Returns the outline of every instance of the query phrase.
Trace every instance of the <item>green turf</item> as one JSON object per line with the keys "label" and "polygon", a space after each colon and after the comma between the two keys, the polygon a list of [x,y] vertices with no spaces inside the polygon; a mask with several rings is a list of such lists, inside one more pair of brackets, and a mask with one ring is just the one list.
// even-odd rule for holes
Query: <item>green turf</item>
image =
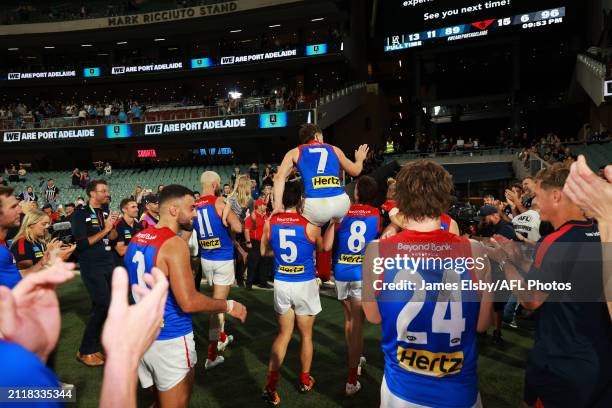
{"label": "green turf", "polygon": [[[267,372],[269,350],[276,333],[276,325],[272,303],[272,292],[234,288],[231,297],[247,305],[249,311],[247,323],[243,326],[232,319],[227,319],[226,331],[235,336],[235,341],[224,354],[226,362],[208,373],[204,368],[208,320],[205,315],[194,316],[194,329],[199,360],[196,366],[196,382],[191,400],[192,407],[250,407],[265,406],[260,396]],[[298,352],[299,343],[297,333],[290,345],[282,371],[279,391],[283,407],[378,407],[380,382],[383,370],[383,358],[380,346],[380,327],[367,324],[365,331],[365,353],[368,362],[361,379],[363,390],[352,399],[343,396],[346,372],[346,350],[343,332],[343,314],[340,303],[323,295],[322,300],[323,311],[317,319],[314,332],[315,350],[312,372],[317,382],[313,391],[306,395],[299,394],[296,387],[300,371]],[[62,313],[62,330],[57,352],[56,371],[61,381],[76,384],[77,407],[96,407],[104,369],[86,367],[74,360],[90,308],[89,297],[79,277],[59,290]],[[532,344],[532,333],[527,330],[505,330],[506,345],[502,347],[491,345],[490,338],[480,339],[479,386],[485,408],[515,408],[520,403],[526,355]],[[152,401],[151,396],[141,391],[138,397],[139,406],[147,407]]]}

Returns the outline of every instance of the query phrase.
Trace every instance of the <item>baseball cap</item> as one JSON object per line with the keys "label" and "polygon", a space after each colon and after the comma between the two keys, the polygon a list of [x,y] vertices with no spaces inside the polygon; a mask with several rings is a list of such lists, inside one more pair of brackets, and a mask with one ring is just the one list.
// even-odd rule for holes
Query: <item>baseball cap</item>
{"label": "baseball cap", "polygon": [[255,207],[258,207],[264,205],[265,207],[266,203],[265,200],[260,198],[255,201]]}
{"label": "baseball cap", "polygon": [[477,217],[477,219],[481,220],[485,218],[486,216],[498,213],[498,209],[495,207],[491,205],[483,205],[478,212]]}
{"label": "baseball cap", "polygon": [[158,203],[158,199],[157,195],[151,194],[150,194],[142,198],[142,200],[144,205],[146,205],[150,203]]}

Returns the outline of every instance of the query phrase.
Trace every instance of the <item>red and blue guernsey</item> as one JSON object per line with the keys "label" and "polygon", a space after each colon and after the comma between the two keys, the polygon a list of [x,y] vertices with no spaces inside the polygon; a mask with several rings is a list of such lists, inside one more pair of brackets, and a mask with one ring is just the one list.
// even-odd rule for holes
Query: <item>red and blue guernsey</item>
{"label": "red and blue guernsey", "polygon": [[[394,259],[396,255],[412,258],[407,268],[384,270],[383,279],[385,283],[398,283],[413,282],[399,288],[404,290],[382,290],[378,293],[377,302],[382,318],[382,345],[385,358],[384,376],[389,389],[395,396],[410,403],[439,408],[468,408],[475,404],[478,396],[476,335],[480,305],[477,292],[470,290],[462,290],[464,281],[473,279],[472,270],[467,268],[465,260],[472,257],[469,241],[440,229],[429,232],[404,231],[390,238],[380,241],[380,256]],[[456,290],[443,287],[445,285],[456,286]],[[431,261],[437,257],[444,262]]]}
{"label": "red and blue guernsey", "polygon": [[7,246],[3,240],[0,240],[0,285],[9,287],[11,289],[18,284],[22,278],[20,273],[17,267],[15,259],[12,253]]}
{"label": "red and blue guernsey", "polygon": [[449,230],[450,232],[450,227],[452,222],[452,218],[447,214],[442,214],[440,217],[441,225],[441,229],[448,232]]}
{"label": "red and blue guernsey", "polygon": [[287,212],[274,215],[270,220],[270,228],[268,232],[268,239],[273,250],[275,263],[275,280],[291,282],[302,282],[312,280],[316,278],[314,259],[315,243],[307,234],[307,229],[308,221],[303,217],[297,213],[291,213]]}
{"label": "red and blue guernsey", "polygon": [[222,220],[222,214],[218,213],[215,205],[216,201],[223,198],[211,195],[200,198],[195,204],[196,208],[197,216],[194,220],[194,229],[197,233],[200,250],[200,255],[202,259],[214,261],[226,261],[234,259],[234,249],[232,240]]}
{"label": "red and blue guernsey", "polygon": [[[146,287],[143,277],[145,273],[151,273],[152,268],[156,265],[158,254],[164,243],[169,239],[177,236],[173,231],[166,227],[158,228],[151,226],[138,233],[132,238],[124,256],[126,268],[129,275],[130,285],[137,284],[142,287]],[[193,331],[191,315],[182,311],[176,300],[170,287],[164,311],[164,315],[161,330],[157,340],[168,340],[187,335]],[[136,303],[139,300],[137,295],[132,293]]]}
{"label": "red and blue guernsey", "polygon": [[296,164],[301,174],[305,189],[305,198],[319,198],[334,197],[345,193],[344,189],[341,184],[340,173],[340,163],[336,153],[331,145],[315,142],[298,146],[299,156]]}
{"label": "red and blue guernsey", "polygon": [[335,280],[348,282],[362,280],[362,263],[363,257],[367,244],[377,238],[380,232],[381,220],[380,213],[378,209],[368,205],[361,205],[357,204],[351,206],[349,211],[342,221],[337,227],[337,247],[333,262],[334,274]]}

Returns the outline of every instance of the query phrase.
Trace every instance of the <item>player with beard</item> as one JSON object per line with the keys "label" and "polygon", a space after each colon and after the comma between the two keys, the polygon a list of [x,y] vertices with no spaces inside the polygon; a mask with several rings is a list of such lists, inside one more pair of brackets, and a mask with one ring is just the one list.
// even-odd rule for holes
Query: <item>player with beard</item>
{"label": "player with beard", "polygon": [[7,286],[12,289],[22,278],[17,267],[15,259],[5,242],[7,231],[12,228],[18,228],[20,224],[20,216],[22,213],[22,209],[18,201],[13,194],[13,189],[9,187],[0,186],[0,285]]}
{"label": "player with beard", "polygon": [[[190,256],[187,243],[176,234],[180,231],[191,231],[196,213],[192,191],[180,185],[171,185],[165,187],[159,196],[160,218],[159,222],[135,235],[132,239],[125,254],[126,263],[131,285],[146,286],[142,276],[146,273],[150,273],[153,267],[160,268],[168,278],[170,288],[165,308],[161,331],[157,339],[145,353],[140,363],[138,371],[140,381],[143,388],[156,387],[159,406],[164,407],[188,407],[194,379],[194,366],[197,361],[194,339],[191,313],[227,313],[243,322],[246,318],[246,308],[241,304],[231,300],[213,299],[198,292],[194,287],[190,264]],[[139,300],[137,292],[133,290],[132,294],[137,304]]]}

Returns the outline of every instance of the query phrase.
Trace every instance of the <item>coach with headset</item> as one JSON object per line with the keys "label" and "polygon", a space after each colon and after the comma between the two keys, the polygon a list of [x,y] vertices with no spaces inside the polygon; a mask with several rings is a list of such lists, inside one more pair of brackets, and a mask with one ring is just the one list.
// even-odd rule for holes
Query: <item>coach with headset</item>
{"label": "coach with headset", "polygon": [[94,180],[87,186],[88,204],[77,209],[71,217],[72,231],[76,241],[80,267],[81,278],[92,300],[93,310],[85,329],[79,351],[77,353],[77,360],[88,366],[99,366],[104,364],[104,357],[100,337],[110,302],[111,286],[111,276],[115,265],[110,242],[108,235],[112,231],[114,224],[118,217],[116,211],[110,214],[104,210],[110,202],[110,197],[108,185],[105,180]]}

